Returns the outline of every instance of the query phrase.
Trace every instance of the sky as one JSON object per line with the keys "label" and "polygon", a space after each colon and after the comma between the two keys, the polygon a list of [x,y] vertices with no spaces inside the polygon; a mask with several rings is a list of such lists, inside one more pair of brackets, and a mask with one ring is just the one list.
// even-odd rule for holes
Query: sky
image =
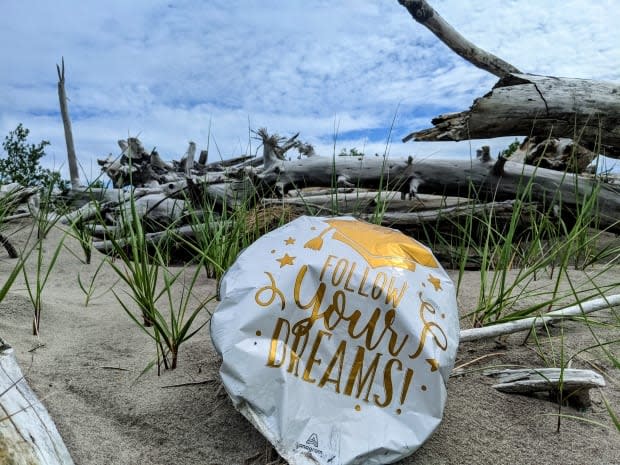
{"label": "sky", "polygon": [[[495,155],[515,138],[455,143],[401,143],[401,138],[414,130],[430,127],[434,115],[468,109],[474,99],[488,92],[498,79],[461,59],[409,15],[396,0],[61,0],[0,0],[0,135],[5,136],[20,123],[31,130],[29,142],[51,141],[43,165],[66,171],[66,149],[58,102],[56,66],[64,55],[66,87],[76,149],[84,178],[93,179],[100,173],[95,159],[119,153],[116,140],[138,135],[148,151],[155,146],[164,159],[180,159],[192,139],[201,151],[209,147],[210,161],[260,151],[259,142],[251,138],[251,131],[262,127],[286,137],[300,131],[299,139],[313,144],[319,156],[354,148],[371,155],[375,153],[423,158],[469,157],[480,146],[489,142]],[[620,1],[542,0],[428,0],[441,15],[469,40],[529,73],[620,82]]]}

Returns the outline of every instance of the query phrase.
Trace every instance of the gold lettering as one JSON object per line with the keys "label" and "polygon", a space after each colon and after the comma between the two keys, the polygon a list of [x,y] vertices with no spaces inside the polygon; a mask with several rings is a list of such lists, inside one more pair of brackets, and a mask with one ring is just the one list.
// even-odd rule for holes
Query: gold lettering
{"label": "gold lettering", "polygon": [[402,388],[401,390],[400,403],[402,406],[405,402],[414,373],[414,369],[408,368],[405,374],[405,375]]}
{"label": "gold lettering", "polygon": [[[283,364],[286,357],[286,344],[287,344],[290,332],[290,324],[287,319],[279,318],[278,317],[271,340],[268,360],[266,365],[270,367],[277,368]],[[280,334],[284,326],[286,324],[286,334],[284,340],[280,341]],[[276,360],[277,357],[278,345],[281,345],[282,349],[281,353],[281,357],[279,361]]]}
{"label": "gold lettering", "polygon": [[344,289],[350,292],[354,292],[355,290],[354,289],[349,287],[349,284],[352,277],[357,266],[357,262],[353,262],[353,263],[350,269],[346,280],[344,285]]}
{"label": "gold lettering", "polygon": [[[303,354],[307,345],[308,337],[308,333],[298,334],[294,334],[293,343],[290,350],[289,363],[287,371],[294,374],[294,376],[298,377],[299,361]],[[300,341],[304,341],[300,349],[299,347]]]}
{"label": "gold lettering", "polygon": [[392,277],[390,281],[386,295],[385,302],[387,304],[391,304],[392,308],[397,308],[405,293],[408,287],[408,283],[404,281],[399,293],[399,288],[394,287],[394,278]]}
{"label": "gold lettering", "polygon": [[[335,392],[340,394],[340,385],[342,374],[344,362],[344,358],[346,349],[346,340],[342,340],[337,349],[329,363],[326,370],[321,379],[318,385],[320,388],[324,387],[326,383],[331,383],[335,384]],[[338,369],[337,374],[335,378],[330,378],[331,373],[334,368],[338,363]]]}
{"label": "gold lettering", "polygon": [[[422,353],[426,339],[430,333],[434,342],[440,349],[445,351],[447,347],[447,337],[441,327],[437,323],[426,321],[424,314],[425,310],[434,315],[436,312],[435,308],[429,302],[422,300],[422,293],[420,293],[421,304],[419,312],[421,319],[424,323],[423,329],[421,333],[418,347],[414,353],[409,356],[411,359],[415,359]],[[434,330],[436,327],[437,331]]]}
{"label": "gold lettering", "polygon": [[390,331],[390,337],[388,345],[388,350],[391,355],[395,357],[400,353],[409,337],[407,333],[401,343],[398,347],[396,345],[398,341],[398,333],[391,327],[394,321],[396,316],[396,311],[392,309],[385,313],[384,319],[385,329]]}
{"label": "gold lettering", "polygon": [[402,372],[402,364],[400,360],[395,358],[391,358],[387,363],[384,369],[384,375],[383,382],[385,394],[385,401],[380,401],[379,395],[375,394],[374,399],[375,404],[380,407],[385,407],[391,403],[393,395],[392,370],[392,366],[397,363],[397,370]]}
{"label": "gold lettering", "polygon": [[333,286],[338,286],[342,280],[349,266],[349,261],[341,257],[336,264],[331,280]]}
{"label": "gold lettering", "polygon": [[[386,283],[387,277],[384,272],[379,272],[376,276],[373,283],[371,294],[372,299],[377,300],[381,295],[384,289]],[[382,282],[379,284],[380,280]]]}
{"label": "gold lettering", "polygon": [[336,256],[330,255],[329,255],[326,260],[322,269],[319,279],[321,281],[323,281],[324,275],[326,270],[330,264],[333,259],[337,258]]}
{"label": "gold lettering", "polygon": [[321,316],[320,311],[320,307],[325,293],[326,285],[321,282],[315,294],[307,304],[303,304],[301,301],[301,286],[309,265],[303,265],[300,269],[297,275],[294,287],[294,298],[295,302],[299,308],[304,310],[312,307],[312,311],[310,316],[298,321],[293,327],[293,332],[296,334],[301,334],[309,332],[316,320]]}
{"label": "gold lettering", "polygon": [[310,377],[311,370],[314,365],[320,365],[322,360],[315,357],[317,353],[323,336],[327,335],[329,339],[333,335],[327,331],[319,330],[317,334],[316,338],[314,342],[305,368],[302,379],[310,383],[314,383],[316,380]]}
{"label": "gold lettering", "polygon": [[359,287],[358,290],[358,294],[364,297],[368,297],[368,294],[363,292],[363,290],[364,286],[365,286],[369,271],[369,267],[366,267]]}
{"label": "gold lettering", "polygon": [[367,386],[365,399],[367,402],[370,394],[370,389],[373,383],[379,361],[383,354],[379,353],[376,353],[374,358],[364,375],[364,360],[365,350],[363,346],[358,346],[354,361],[345,387],[344,394],[350,396],[352,395],[354,386],[355,386],[357,380],[357,392],[355,397],[359,399],[366,384]]}

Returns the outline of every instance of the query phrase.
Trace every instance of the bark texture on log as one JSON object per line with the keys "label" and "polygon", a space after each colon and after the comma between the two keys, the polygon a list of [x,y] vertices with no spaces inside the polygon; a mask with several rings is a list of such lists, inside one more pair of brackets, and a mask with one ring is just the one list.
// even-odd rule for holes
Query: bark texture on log
{"label": "bark texture on log", "polygon": [[582,79],[560,78],[521,74],[511,74],[499,80],[490,93],[475,100],[471,108],[463,112],[440,115],[432,120],[433,128],[413,132],[404,138],[403,143],[413,139],[417,141],[452,141],[509,136],[521,136],[564,137],[572,139],[589,150],[614,158],[620,158],[620,85],[616,84]]}
{"label": "bark texture on log", "polygon": [[418,193],[447,196],[470,197],[474,191],[477,195],[476,200],[484,202],[511,200],[519,197],[525,187],[529,185],[531,192],[530,201],[540,202],[545,208],[558,207],[561,212],[574,212],[583,200],[594,194],[598,196],[599,227],[620,233],[620,189],[585,177],[514,163],[502,158],[496,161],[486,155],[479,160],[395,160],[367,159],[351,160],[348,156],[335,159],[320,157],[289,161],[277,161],[268,169],[254,174],[257,182],[262,184],[265,191],[274,190],[281,196],[290,190],[309,186],[342,187],[358,187],[400,191],[402,195],[414,196]]}
{"label": "bark texture on log", "polygon": [[531,165],[563,172],[582,173],[586,171],[588,167],[597,155],[593,152],[567,138],[550,138],[539,136],[534,136],[530,137],[526,137],[515,152],[509,156],[510,161],[519,162]]}
{"label": "bark texture on log", "polygon": [[45,465],[73,465],[73,461],[49,414],[26,382],[18,365],[12,348],[0,339],[0,463],[4,464]]}
{"label": "bark texture on log", "polygon": [[532,394],[540,392],[548,392],[551,399],[557,402],[565,402],[576,408],[582,409],[592,406],[589,392],[590,388],[601,388],[606,386],[603,376],[591,370],[563,368],[536,368],[534,369],[509,369],[484,371],[485,375],[498,378],[499,383],[491,386],[501,392],[523,394]]}

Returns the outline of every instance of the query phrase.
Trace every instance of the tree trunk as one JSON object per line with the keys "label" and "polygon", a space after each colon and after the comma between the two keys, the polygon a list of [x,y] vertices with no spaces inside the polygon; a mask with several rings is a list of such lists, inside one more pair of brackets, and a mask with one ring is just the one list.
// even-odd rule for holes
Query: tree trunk
{"label": "tree trunk", "polygon": [[349,159],[352,157],[314,157],[291,161],[275,160],[270,168],[253,174],[254,180],[263,192],[275,191],[280,197],[290,190],[311,186],[372,188],[381,191],[395,190],[400,192],[403,197],[407,195],[414,196],[418,193],[446,196],[473,197],[478,201],[485,202],[511,200],[522,196],[523,190],[527,188],[532,192],[526,200],[539,203],[545,208],[558,207],[561,214],[574,215],[584,200],[596,194],[598,201],[598,228],[619,232],[620,189],[585,177],[510,162],[503,158],[496,161],[488,157],[482,157],[478,160],[395,160],[372,158]]}
{"label": "tree trunk", "polygon": [[501,78],[491,92],[475,101],[469,111],[441,115],[432,120],[434,128],[413,132],[404,138],[403,143],[414,138],[418,141],[464,140],[505,136],[519,136],[568,137],[592,151],[616,158],[620,157],[620,85],[595,81],[540,76],[524,74],[512,65],[481,49],[463,37],[450,25],[424,0],[399,0],[417,22],[425,26],[457,54],[474,65]]}
{"label": "tree trunk", "polygon": [[73,139],[71,124],[68,110],[67,99],[64,85],[65,79],[64,57],[63,56],[61,66],[57,66],[58,80],[58,93],[61,113],[63,124],[67,149],[68,163],[72,188],[76,189],[80,187],[80,182],[78,166]]}
{"label": "tree trunk", "polygon": [[547,136],[571,138],[591,151],[615,158],[620,158],[620,85],[588,80],[550,77],[520,74],[511,74],[499,80],[491,92],[475,100],[469,111],[440,115],[432,120],[433,128],[413,132],[404,138],[403,142],[414,139],[418,141],[453,141],[506,136]]}

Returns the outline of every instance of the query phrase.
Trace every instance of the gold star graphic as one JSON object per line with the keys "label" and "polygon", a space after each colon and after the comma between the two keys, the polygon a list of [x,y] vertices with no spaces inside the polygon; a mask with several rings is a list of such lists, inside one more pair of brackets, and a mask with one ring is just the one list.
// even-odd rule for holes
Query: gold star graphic
{"label": "gold star graphic", "polygon": [[280,263],[280,268],[281,268],[287,265],[293,265],[294,263],[294,259],[297,257],[292,257],[285,253],[286,254],[282,257],[275,260]]}
{"label": "gold star graphic", "polygon": [[439,278],[435,277],[431,274],[429,274],[429,276],[428,280],[434,287],[436,291],[438,291],[442,290],[441,283],[441,282]]}
{"label": "gold star graphic", "polygon": [[434,372],[438,370],[440,365],[439,364],[438,360],[434,359],[426,359],[426,361],[431,367],[431,372]]}
{"label": "gold star graphic", "polygon": [[295,243],[295,239],[292,237],[290,237],[284,241],[286,245],[294,245]]}

